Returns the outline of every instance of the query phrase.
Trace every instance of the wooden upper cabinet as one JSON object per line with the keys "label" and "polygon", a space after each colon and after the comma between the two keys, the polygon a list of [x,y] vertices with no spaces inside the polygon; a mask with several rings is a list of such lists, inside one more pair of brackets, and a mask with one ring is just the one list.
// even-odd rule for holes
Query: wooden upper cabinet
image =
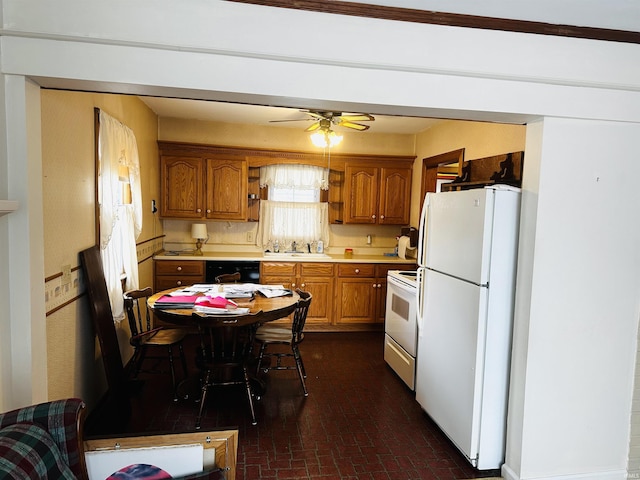
{"label": "wooden upper cabinet", "polygon": [[412,170],[411,168],[392,168],[382,167],[380,171],[380,185],[379,204],[380,206],[378,223],[388,225],[408,225],[410,221],[410,213]]}
{"label": "wooden upper cabinet", "polygon": [[411,181],[412,167],[390,167],[346,164],[345,169],[345,204],[344,223],[361,224],[402,225],[408,224],[410,219]]}
{"label": "wooden upper cabinet", "polygon": [[248,176],[246,161],[240,160],[216,158],[217,159],[207,159],[206,192],[206,218],[211,219],[234,220],[247,220],[247,198]]}
{"label": "wooden upper cabinet", "polygon": [[161,216],[166,217],[193,218],[202,218],[204,202],[204,178],[202,162],[201,158],[172,156],[163,156],[161,160],[161,170],[160,174],[161,182]]}
{"label": "wooden upper cabinet", "polygon": [[347,165],[345,168],[345,206],[344,223],[377,224],[378,198],[379,168],[375,167],[359,166],[353,166]]}
{"label": "wooden upper cabinet", "polygon": [[200,156],[185,153],[185,155],[160,155],[161,200],[160,211],[162,217],[190,219],[213,219],[246,221],[248,213],[248,174],[246,160],[235,158]]}

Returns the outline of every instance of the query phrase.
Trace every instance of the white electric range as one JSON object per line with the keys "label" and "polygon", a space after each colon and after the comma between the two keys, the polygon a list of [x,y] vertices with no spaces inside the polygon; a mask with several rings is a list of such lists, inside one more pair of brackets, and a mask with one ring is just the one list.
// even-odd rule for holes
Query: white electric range
{"label": "white electric range", "polygon": [[387,278],[387,295],[386,302],[384,359],[390,366],[407,385],[411,390],[415,390],[415,369],[417,353],[417,271],[389,270]]}

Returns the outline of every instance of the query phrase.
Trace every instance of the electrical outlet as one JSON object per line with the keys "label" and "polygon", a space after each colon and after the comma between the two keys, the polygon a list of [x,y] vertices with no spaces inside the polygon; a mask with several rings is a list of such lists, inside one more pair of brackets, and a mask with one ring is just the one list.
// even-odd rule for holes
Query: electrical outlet
{"label": "electrical outlet", "polygon": [[62,273],[61,284],[63,285],[67,285],[71,284],[71,266],[69,265],[65,265],[63,266],[62,267]]}
{"label": "electrical outlet", "polygon": [[246,234],[246,241],[250,243],[254,242],[254,232],[252,231],[248,231]]}

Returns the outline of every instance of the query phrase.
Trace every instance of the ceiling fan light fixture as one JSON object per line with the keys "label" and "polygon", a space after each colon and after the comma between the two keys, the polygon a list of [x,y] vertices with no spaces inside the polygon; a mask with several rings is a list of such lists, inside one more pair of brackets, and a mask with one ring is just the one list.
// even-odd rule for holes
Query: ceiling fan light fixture
{"label": "ceiling fan light fixture", "polygon": [[337,135],[334,131],[330,130],[319,130],[315,132],[310,135],[311,140],[314,146],[321,148],[334,147],[338,145],[342,141],[343,137],[342,135]]}

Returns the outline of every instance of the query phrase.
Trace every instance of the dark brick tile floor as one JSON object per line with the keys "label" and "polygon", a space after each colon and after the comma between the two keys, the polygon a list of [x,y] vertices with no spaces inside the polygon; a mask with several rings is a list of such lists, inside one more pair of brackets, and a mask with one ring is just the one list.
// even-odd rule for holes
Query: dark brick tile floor
{"label": "dark brick tile floor", "polygon": [[[304,398],[296,371],[271,371],[265,376],[266,392],[256,404],[257,426],[251,425],[246,398],[242,388],[231,386],[212,389],[206,402],[201,431],[219,428],[236,428],[240,431],[237,464],[237,480],[303,479],[324,480],[453,480],[499,476],[499,471],[477,471],[470,465],[418,405],[414,395],[383,361],[383,332],[350,332],[346,333],[307,333],[301,349],[307,372],[308,397]],[[169,377],[147,375],[141,392],[132,402],[133,418],[128,428],[129,432],[183,432],[194,431],[197,407],[192,398],[173,403]],[[195,366],[189,367],[195,375]]]}

